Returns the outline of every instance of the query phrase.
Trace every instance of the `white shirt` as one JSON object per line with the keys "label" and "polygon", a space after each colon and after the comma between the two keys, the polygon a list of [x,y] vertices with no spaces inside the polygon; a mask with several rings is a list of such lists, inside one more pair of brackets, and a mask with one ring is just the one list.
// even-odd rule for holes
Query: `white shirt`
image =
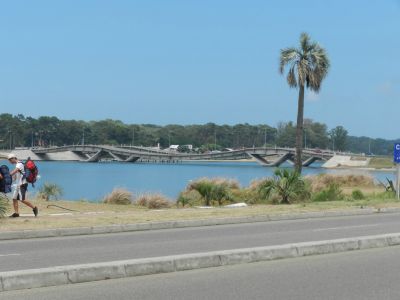
{"label": "white shirt", "polygon": [[16,165],[16,169],[19,171],[15,174],[15,179],[17,187],[21,186],[23,184],[27,183],[26,179],[24,175],[25,175],[25,169],[24,164],[20,161],[18,161]]}

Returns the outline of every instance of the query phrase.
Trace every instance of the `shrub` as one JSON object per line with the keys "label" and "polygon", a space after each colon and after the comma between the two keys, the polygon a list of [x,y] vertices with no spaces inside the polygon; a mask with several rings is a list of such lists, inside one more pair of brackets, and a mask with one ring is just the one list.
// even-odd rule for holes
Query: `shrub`
{"label": "shrub", "polygon": [[231,193],[232,190],[238,190],[240,187],[237,181],[229,179],[217,178],[207,179],[209,178],[201,178],[192,182],[187,186],[186,191],[197,191],[201,196],[204,201],[204,206],[210,206],[214,200],[219,204],[217,205],[222,205],[226,201],[232,202],[233,199]]}
{"label": "shrub", "polygon": [[139,196],[137,200],[136,201],[136,205],[146,207],[149,209],[156,209],[169,208],[171,205],[171,203],[164,195],[160,194],[145,194],[140,196]]}
{"label": "shrub", "polygon": [[53,197],[57,200],[59,199],[57,198],[63,195],[63,191],[61,187],[58,185],[54,183],[47,183],[47,182],[43,184],[43,185],[39,190],[37,197],[44,200],[48,201]]}
{"label": "shrub", "polygon": [[314,194],[312,198],[313,201],[317,202],[332,201],[343,200],[343,195],[341,190],[338,184],[332,183],[328,186],[328,187]]}
{"label": "shrub", "polygon": [[125,189],[119,188],[115,188],[111,193],[105,196],[103,202],[109,204],[128,205],[132,203],[132,199],[133,197],[132,193]]}
{"label": "shrub", "polygon": [[352,193],[352,198],[355,200],[360,200],[365,199],[365,195],[363,194],[361,190],[357,189],[355,190],[353,190]]}
{"label": "shrub", "polygon": [[259,193],[263,198],[268,198],[274,195],[278,196],[279,203],[289,204],[294,201],[307,200],[310,196],[310,194],[308,186],[299,173],[295,171],[290,171],[286,169],[276,169],[273,178],[264,180],[259,186]]}
{"label": "shrub", "polygon": [[0,218],[4,218],[8,210],[9,204],[7,197],[0,193]]}

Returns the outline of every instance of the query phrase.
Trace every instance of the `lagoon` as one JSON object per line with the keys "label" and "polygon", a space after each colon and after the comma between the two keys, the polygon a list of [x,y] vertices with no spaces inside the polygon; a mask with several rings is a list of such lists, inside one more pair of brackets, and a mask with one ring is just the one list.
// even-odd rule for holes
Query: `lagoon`
{"label": "lagoon", "polygon": [[[202,177],[223,177],[237,179],[243,187],[247,185],[253,180],[273,175],[274,168],[264,167],[254,162],[185,162],[177,164],[120,163],[116,162],[91,163],[79,162],[54,162],[37,161],[40,177],[35,187],[30,189],[30,195],[34,194],[46,182],[55,183],[63,188],[64,193],[62,198],[66,200],[85,200],[94,202],[101,201],[104,196],[116,187],[122,187],[128,189],[136,195],[147,193],[159,192],[174,200],[190,181]],[[339,170],[325,169],[316,165],[312,167],[304,168],[303,175],[310,175],[324,173],[341,173],[370,174],[384,183],[386,177],[393,180],[393,173],[381,171]],[[8,162],[2,161],[2,164]]]}

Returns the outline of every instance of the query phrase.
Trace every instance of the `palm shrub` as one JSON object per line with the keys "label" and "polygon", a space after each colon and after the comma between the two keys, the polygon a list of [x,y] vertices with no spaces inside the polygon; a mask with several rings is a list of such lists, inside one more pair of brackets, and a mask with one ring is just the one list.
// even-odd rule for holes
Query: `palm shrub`
{"label": "palm shrub", "polygon": [[176,202],[177,207],[181,206],[184,207],[190,206],[201,205],[203,199],[201,195],[198,191],[194,190],[183,190],[179,195]]}
{"label": "palm shrub", "polygon": [[210,179],[206,178],[202,178],[197,180],[190,183],[185,191],[197,191],[201,196],[204,201],[204,206],[211,206],[212,202],[215,201],[220,205],[224,204],[224,201],[228,201],[232,202],[233,198],[231,194],[231,189],[239,189],[239,185],[236,181],[218,178]]}
{"label": "palm shrub", "polygon": [[289,204],[294,201],[299,200],[304,200],[310,197],[309,189],[305,181],[297,171],[292,171],[285,169],[275,169],[273,178],[263,181],[259,186],[259,192],[262,197],[269,198],[273,194],[279,197],[279,202],[285,204]]}
{"label": "palm shrub", "polygon": [[205,201],[204,204],[205,206],[209,206],[211,205],[212,197],[212,191],[214,187],[214,184],[211,182],[207,180],[203,179],[192,183],[191,185],[190,183],[190,189],[195,190],[199,193],[204,200]]}
{"label": "palm shrub", "polygon": [[292,88],[299,88],[296,136],[296,151],[295,168],[298,173],[301,173],[302,165],[302,159],[301,159],[303,143],[303,132],[304,98],[305,88],[307,88],[314,92],[319,92],[323,80],[326,76],[329,70],[330,64],[326,51],[317,43],[312,41],[307,33],[302,33],[300,37],[300,48],[295,48],[293,47],[282,49],[280,55],[280,73],[283,74],[287,66],[288,68],[287,79],[288,85]]}
{"label": "palm shrub", "polygon": [[212,199],[215,201],[217,201],[219,206],[221,206],[222,205],[224,201],[232,201],[232,199],[229,188],[227,184],[222,183],[220,184],[215,184],[212,190]]}
{"label": "palm shrub", "polygon": [[9,205],[7,197],[0,193],[0,218],[4,218],[7,212]]}
{"label": "palm shrub", "polygon": [[38,195],[38,197],[47,201],[49,201],[53,196],[56,200],[63,195],[63,191],[62,188],[58,185],[54,183],[49,183],[47,182],[43,184],[43,185],[40,189]]}

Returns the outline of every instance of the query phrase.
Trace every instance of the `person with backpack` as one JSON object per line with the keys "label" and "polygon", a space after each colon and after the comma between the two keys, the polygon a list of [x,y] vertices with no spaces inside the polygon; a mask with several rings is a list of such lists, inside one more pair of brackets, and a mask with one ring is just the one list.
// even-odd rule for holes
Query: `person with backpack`
{"label": "person with backpack", "polygon": [[15,169],[9,173],[14,177],[16,185],[13,195],[13,201],[14,213],[9,217],[14,218],[19,217],[19,208],[18,201],[20,201],[31,208],[36,218],[38,214],[38,208],[26,199],[26,195],[28,186],[27,175],[25,170],[25,166],[22,162],[18,160],[15,154],[12,153],[8,155],[8,160],[10,163],[15,165]]}

